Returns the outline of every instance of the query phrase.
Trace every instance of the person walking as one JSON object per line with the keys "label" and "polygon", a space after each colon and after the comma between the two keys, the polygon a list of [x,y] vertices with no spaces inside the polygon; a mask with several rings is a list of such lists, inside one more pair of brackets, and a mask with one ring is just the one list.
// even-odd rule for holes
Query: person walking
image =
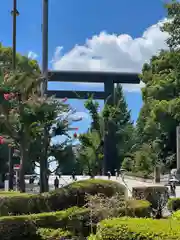
{"label": "person walking", "polygon": [[111,177],[111,172],[109,171],[107,173],[109,181]]}
{"label": "person walking", "polygon": [[72,177],[73,181],[76,181],[76,176],[74,170],[72,173]]}
{"label": "person walking", "polygon": [[59,187],[59,178],[58,180],[57,175],[54,181],[54,185],[55,189],[58,189]]}
{"label": "person walking", "polygon": [[117,180],[119,176],[118,171],[119,170],[115,169],[115,174],[116,180]]}

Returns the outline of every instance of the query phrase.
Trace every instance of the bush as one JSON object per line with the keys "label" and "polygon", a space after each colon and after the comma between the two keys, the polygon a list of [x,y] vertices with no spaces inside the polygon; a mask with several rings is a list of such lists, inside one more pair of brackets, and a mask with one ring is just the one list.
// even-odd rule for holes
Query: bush
{"label": "bush", "polygon": [[89,213],[88,209],[73,207],[75,208],[70,208],[64,211],[55,212],[49,213],[42,213],[30,215],[13,216],[5,217],[0,217],[0,239],[6,240],[27,239],[27,240],[32,239],[39,239],[39,233],[36,229],[43,228],[50,228],[54,229],[61,228],[69,230],[78,235],[80,232],[89,233],[87,222],[89,222]]}
{"label": "bush", "polygon": [[179,220],[180,220],[180,210],[177,211],[172,214],[172,219]]}
{"label": "bush", "polygon": [[122,214],[123,216],[136,217],[142,218],[145,217],[150,217],[151,212],[150,207],[151,206],[150,202],[149,202],[145,200],[131,200],[127,201],[127,203],[126,208],[122,209]]}
{"label": "bush", "polygon": [[168,188],[164,186],[143,186],[141,187],[134,187],[132,191],[132,194],[133,198],[138,199],[144,199],[150,202],[151,204],[152,212],[156,218],[161,218],[162,216],[162,211],[163,209],[166,205],[168,201]]}
{"label": "bush", "polygon": [[87,207],[90,211],[91,217],[98,220],[95,222],[98,222],[104,219],[115,217],[129,216],[134,217],[150,217],[150,212],[151,214],[150,208],[150,204],[148,201],[140,200],[131,200],[125,201],[118,194],[114,195],[111,197],[107,197],[103,195],[98,194],[96,195],[92,195],[86,197],[88,201],[86,205]]}
{"label": "bush", "polygon": [[116,240],[141,240],[139,239],[146,240],[180,240],[180,233],[179,222],[175,220],[167,220],[163,219],[159,220],[148,219],[126,218],[116,218],[118,219],[104,220],[98,224],[97,231],[96,235],[91,235],[88,240],[109,240],[107,239]]}
{"label": "bush", "polygon": [[91,179],[93,180],[88,180],[72,183],[64,187],[52,192],[41,194],[18,194],[20,193],[14,194],[10,194],[0,195],[0,216],[6,216],[10,214],[13,215],[26,214],[33,213],[48,212],[62,210],[76,205],[79,206],[83,206],[85,203],[85,197],[86,193],[93,195],[99,193],[101,193],[107,196],[111,196],[117,192],[123,195],[125,194],[125,187],[122,185],[116,182],[105,180],[95,179]]}
{"label": "bush", "polygon": [[176,211],[180,209],[180,198],[170,198],[168,201],[168,209],[171,211]]}
{"label": "bush", "polygon": [[59,240],[63,239],[63,240],[72,238],[73,236],[71,232],[67,231],[64,230],[60,228],[58,229],[44,228],[40,228],[39,230],[38,228],[37,235],[39,235],[42,240]]}
{"label": "bush", "polygon": [[[31,239],[35,239],[38,237],[36,233],[38,228],[50,228],[55,229],[59,228],[63,229],[68,230],[73,233],[74,236],[78,236],[79,234],[83,234],[84,236],[88,236],[91,230],[95,225],[98,221],[98,217],[91,219],[90,209],[84,208],[73,207],[63,211],[55,212],[51,212],[28,215],[1,217],[0,220],[0,239],[7,240],[21,239],[25,236],[27,240]],[[145,215],[148,211],[149,203],[144,201],[140,201],[136,200],[137,201],[130,200],[127,204],[127,209],[121,209],[121,216],[128,214],[128,216],[140,216]]]}

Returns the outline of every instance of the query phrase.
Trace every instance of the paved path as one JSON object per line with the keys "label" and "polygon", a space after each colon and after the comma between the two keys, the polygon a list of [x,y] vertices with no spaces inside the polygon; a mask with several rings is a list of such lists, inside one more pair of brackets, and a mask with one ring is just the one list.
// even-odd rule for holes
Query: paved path
{"label": "paved path", "polygon": [[[124,182],[120,176],[117,180],[116,177],[112,176],[111,179],[112,181],[116,181],[126,186],[128,190],[128,196],[131,196],[132,189],[133,187],[144,186],[154,186],[156,185],[151,182],[146,182],[138,180],[136,180],[132,178],[125,177]],[[66,185],[72,182],[73,182],[71,176],[62,176],[59,181],[59,186],[61,187]],[[35,192],[35,193],[39,191],[39,186],[34,186],[27,184],[27,192]],[[51,177],[49,182],[50,188],[50,190],[53,190],[54,188],[54,177]],[[82,180],[90,179],[89,178],[89,176],[76,176],[77,180],[77,181]],[[97,176],[94,178],[105,179],[107,180],[109,178],[106,176]],[[180,197],[180,187],[178,191]],[[157,184],[160,185],[164,185],[162,184]]]}

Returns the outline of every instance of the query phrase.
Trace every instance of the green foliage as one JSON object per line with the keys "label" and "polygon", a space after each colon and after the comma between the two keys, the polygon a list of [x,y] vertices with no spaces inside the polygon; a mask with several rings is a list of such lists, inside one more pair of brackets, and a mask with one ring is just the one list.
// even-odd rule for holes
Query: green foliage
{"label": "green foliage", "polygon": [[[19,72],[30,72],[34,71],[35,72],[39,72],[40,74],[40,70],[38,62],[36,60],[32,60],[25,56],[23,56],[18,53],[16,55],[16,70]],[[12,48],[10,47],[4,47],[0,42],[0,65],[3,66],[4,69],[9,72],[12,71]]]}
{"label": "green foliage", "polygon": [[57,230],[50,228],[39,228],[37,232],[38,236],[39,234],[42,240],[60,240],[61,238],[66,239],[66,238],[69,239],[73,237],[72,233],[68,231],[66,231],[60,228],[56,229]]}
{"label": "green foliage", "polygon": [[166,205],[167,205],[168,199],[168,188],[164,186],[152,186],[146,187],[148,186],[143,186],[141,187],[134,187],[132,190],[132,197],[135,199],[144,199],[150,202],[152,210],[152,214],[153,214],[155,218],[162,218],[163,210]]}
{"label": "green foliage", "polygon": [[168,201],[168,208],[171,212],[174,211],[172,212],[179,210],[180,210],[180,198],[170,198]]}
{"label": "green foliage", "polygon": [[89,240],[105,240],[109,239],[114,240],[137,240],[141,239],[146,240],[176,240],[180,239],[180,235],[179,222],[175,220],[169,220],[171,219],[165,220],[161,219],[161,220],[146,219],[126,218],[116,218],[118,219],[105,220],[99,223],[98,226],[96,235],[89,238]]}
{"label": "green foliage", "polygon": [[[141,79],[145,84],[145,86],[142,90],[142,95],[144,103],[138,118],[136,130],[136,138],[139,149],[143,143],[152,144],[155,140],[159,141],[157,158],[163,167],[164,165],[166,170],[176,167],[176,128],[180,123],[179,109],[180,105],[179,97],[180,85],[180,53],[179,49],[180,37],[180,29],[179,25],[180,21],[180,3],[176,1],[172,1],[166,5],[168,21],[165,22],[162,27],[162,31],[166,32],[168,37],[167,43],[170,49],[166,51],[162,51],[157,55],[152,57],[149,63],[145,63],[142,70]],[[147,157],[147,163],[149,163],[149,159]]]}
{"label": "green foliage", "polygon": [[148,144],[143,144],[139,150],[135,152],[134,158],[134,162],[135,168],[134,170],[138,172],[138,171],[143,173],[143,174],[147,176],[151,173],[152,173],[156,162],[156,155],[153,151],[152,147]]}
{"label": "green foliage", "polygon": [[[91,230],[91,224],[97,224],[98,212],[96,218],[91,218],[91,214],[89,208],[83,208],[73,207],[62,211],[50,212],[35,214],[28,215],[14,216],[0,217],[0,239],[12,240],[17,239],[23,239],[24,236],[26,240],[27,239],[43,239],[54,240],[58,239],[52,237],[60,237],[62,233],[63,236],[67,235],[80,236],[88,236]],[[138,217],[149,216],[144,213],[148,213],[149,203],[144,201],[136,201],[130,200],[126,208],[122,208],[120,212],[120,216],[140,216]]]}
{"label": "green foliage", "polygon": [[167,41],[168,44],[171,49],[179,49],[180,43],[180,25],[179,27],[180,21],[180,5],[178,1],[176,1],[172,0],[172,2],[168,4],[166,4],[166,8],[168,13],[168,19],[169,21],[165,23],[165,24],[162,29],[164,31],[169,33],[170,35],[170,36]]}
{"label": "green foliage", "polygon": [[80,206],[84,206],[86,200],[86,194],[94,195],[98,193],[101,193],[107,196],[111,196],[117,192],[123,196],[124,196],[125,188],[124,186],[119,184],[119,183],[106,180],[93,179],[91,180],[79,181],[68,185],[60,189],[48,193],[40,194],[34,195],[36,194],[13,194],[15,193],[9,194],[0,194],[0,198],[1,202],[0,207],[0,216],[6,216],[10,214],[14,215],[23,214],[34,213],[55,211],[64,209],[75,205]]}
{"label": "green foliage", "polygon": [[[18,54],[16,56],[16,64],[17,62],[16,69],[17,73],[22,73],[26,72],[26,74],[24,74],[25,79],[26,80],[22,82],[22,77],[17,79],[15,78],[11,78],[19,87],[18,86],[19,91],[20,89],[24,91],[24,88],[26,88],[26,91],[32,87],[32,78],[30,78],[34,75],[38,76],[40,73],[40,69],[37,61],[29,59],[25,56],[20,56],[22,55]],[[7,73],[12,74],[12,48],[10,47],[4,47],[0,42],[0,63],[1,67],[0,72],[0,81],[1,89],[0,100],[1,104],[4,99],[3,100],[2,88],[5,93],[6,93],[10,91],[12,89],[9,82],[7,86],[3,85],[2,87],[3,76],[5,72],[6,75]],[[1,161],[2,166],[0,166],[0,170],[2,174],[7,172],[7,167],[6,165],[8,161],[8,146],[4,145],[0,147],[0,151]],[[29,168],[33,168],[30,166],[26,166],[25,172],[29,172]],[[3,126],[1,126],[1,134],[6,134],[3,129]],[[8,106],[6,101],[6,104],[4,100],[4,104]],[[25,84],[25,86],[23,82],[27,82]],[[2,114],[2,110],[1,108],[1,112]],[[3,124],[1,123],[1,125],[5,125]]]}
{"label": "green foliage", "polygon": [[81,134],[79,137],[79,138],[81,145],[80,152],[78,156],[78,161],[83,169],[83,172],[85,172],[91,176],[94,176],[100,173],[101,171],[102,166],[103,154],[102,149],[103,151],[102,145],[102,141],[100,135],[97,130],[92,130],[92,131],[85,134]]}
{"label": "green foliage", "polygon": [[17,239],[40,239],[39,233],[36,229],[43,228],[51,228],[55,229],[60,228],[71,230],[75,232],[83,232],[83,225],[86,230],[86,226],[84,226],[84,222],[85,220],[87,224],[88,214],[87,216],[88,210],[86,209],[74,207],[68,209],[64,211],[47,213],[43,213],[31,215],[12,216],[6,217],[1,217],[0,220],[0,239],[12,240]]}
{"label": "green foliage", "polygon": [[125,157],[122,163],[122,168],[128,171],[128,172],[132,172],[130,171],[135,170],[133,169],[134,165],[134,159],[130,157]]}
{"label": "green foliage", "polygon": [[[119,169],[121,165],[122,161],[126,154],[131,148],[134,142],[133,134],[134,130],[132,123],[130,119],[130,111],[127,110],[127,105],[123,93],[121,85],[117,85],[115,89],[114,100],[114,105],[109,105],[108,100],[105,104],[103,110],[99,114],[99,107],[98,103],[91,98],[86,101],[85,106],[89,112],[92,118],[92,122],[91,127],[87,133],[80,135],[79,139],[81,144],[80,153],[78,157],[78,160],[82,165],[85,171],[87,171],[90,175],[94,175],[98,173],[102,173],[103,168],[106,164],[106,171],[110,170],[113,173],[115,169]],[[106,144],[109,146],[107,154],[111,157],[112,160],[104,165],[103,165],[102,161],[104,157],[104,139],[107,134],[108,136],[108,141]]]}
{"label": "green foliage", "polygon": [[174,212],[171,217],[173,218],[171,219],[180,220],[180,210],[178,210]]}

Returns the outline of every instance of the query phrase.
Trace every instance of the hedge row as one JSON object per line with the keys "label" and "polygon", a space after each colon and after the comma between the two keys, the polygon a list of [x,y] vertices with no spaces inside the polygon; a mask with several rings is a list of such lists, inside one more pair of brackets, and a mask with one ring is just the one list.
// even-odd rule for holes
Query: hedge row
{"label": "hedge row", "polygon": [[180,210],[180,198],[170,198],[168,201],[168,209],[173,212],[174,211]]}
{"label": "hedge row", "polygon": [[158,208],[160,203],[162,204],[160,205],[166,205],[168,201],[168,188],[164,186],[140,186],[138,187],[133,187],[132,192],[132,197],[135,199],[144,199],[150,202],[152,208],[156,209]]}
{"label": "hedge row", "polygon": [[149,219],[125,218],[116,218],[118,219],[104,220],[98,224],[97,231],[96,235],[91,235],[88,240],[110,240],[108,239],[115,240],[180,240],[180,231],[179,222],[175,220],[164,220],[166,219],[158,220]]}
{"label": "hedge row", "polygon": [[12,194],[6,195],[0,194],[0,216],[6,216],[10,214],[13,215],[17,215],[35,213],[48,212],[62,210],[74,206],[83,206],[85,203],[85,198],[86,194],[94,195],[98,193],[101,193],[108,197],[110,197],[116,193],[125,194],[125,187],[122,185],[116,182],[106,180],[94,179],[86,180],[73,183],[66,186],[55,191],[43,194]]}
{"label": "hedge row", "polygon": [[73,235],[70,231],[64,230],[60,228],[56,229],[46,228],[40,228],[39,230],[38,228],[37,235],[38,235],[40,239],[45,240],[51,240],[72,239]]}
{"label": "hedge row", "polygon": [[28,239],[26,240],[37,239],[41,239],[37,229],[42,228],[50,228],[57,229],[59,228],[71,230],[76,233],[80,232],[89,233],[88,225],[86,224],[89,218],[89,210],[87,209],[74,207],[63,211],[56,212],[50,213],[44,213],[28,215],[15,216],[3,217],[0,218],[0,239],[7,240],[12,240],[16,239],[21,240]]}
{"label": "hedge row", "polygon": [[171,219],[180,220],[180,210],[179,210],[175,212],[174,212],[171,217],[173,218]]}
{"label": "hedge row", "polygon": [[[50,228],[54,229],[61,228],[64,230],[68,230],[74,234],[75,236],[81,233],[85,236],[89,236],[90,229],[92,226],[95,227],[96,223],[103,219],[97,218],[100,216],[97,216],[92,219],[91,217],[90,210],[86,208],[73,207],[63,211],[47,213],[43,213],[28,215],[1,217],[0,220],[0,239],[6,240],[10,240],[19,239],[17,240],[25,239],[29,240],[30,239],[39,239],[39,235],[37,233],[37,229],[42,228]],[[120,217],[126,215],[134,217],[141,217],[146,215],[145,213],[149,214],[149,203],[142,201],[131,201],[127,205],[127,209],[123,209],[119,210]],[[93,225],[88,224],[93,220]],[[147,217],[150,215],[145,216]]]}

